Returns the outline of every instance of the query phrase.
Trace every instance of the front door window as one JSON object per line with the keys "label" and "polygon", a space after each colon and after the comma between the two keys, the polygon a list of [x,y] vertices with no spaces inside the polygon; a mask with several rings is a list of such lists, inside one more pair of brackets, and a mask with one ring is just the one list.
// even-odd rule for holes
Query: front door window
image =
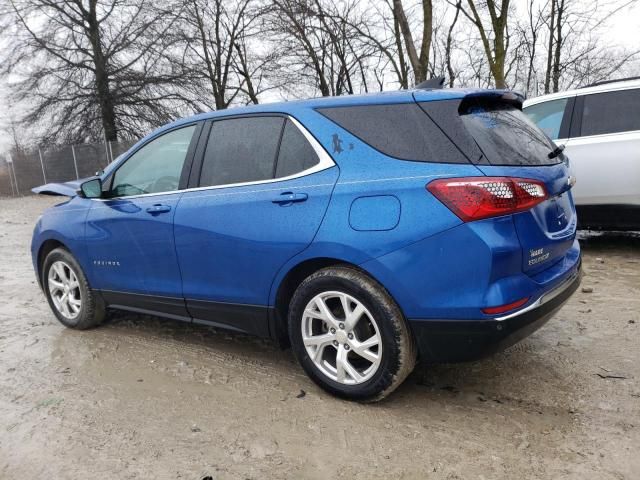
{"label": "front door window", "polygon": [[117,197],[174,191],[178,189],[180,179],[190,143],[197,126],[193,125],[168,132],[153,140],[138,150],[115,172],[109,197]]}

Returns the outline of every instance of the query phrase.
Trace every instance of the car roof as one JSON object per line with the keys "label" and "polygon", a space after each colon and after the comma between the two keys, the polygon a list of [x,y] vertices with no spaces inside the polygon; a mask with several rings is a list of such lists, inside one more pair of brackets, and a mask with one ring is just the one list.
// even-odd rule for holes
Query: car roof
{"label": "car roof", "polygon": [[636,88],[640,88],[640,79],[631,79],[627,80],[613,81],[566,91],[539,96],[525,100],[523,107],[524,107],[552,100],[561,99],[579,95],[583,95]]}
{"label": "car roof", "polygon": [[419,101],[430,101],[461,98],[470,93],[488,91],[484,89],[446,89],[430,90],[418,89],[401,90],[349,95],[322,97],[298,100],[259,104],[255,105],[234,107],[227,109],[203,113],[175,121],[160,128],[154,133],[169,129],[179,125],[207,119],[258,113],[273,113],[294,114],[297,109],[309,109],[364,105],[375,105],[405,103],[410,103],[414,101],[414,92],[420,95]]}

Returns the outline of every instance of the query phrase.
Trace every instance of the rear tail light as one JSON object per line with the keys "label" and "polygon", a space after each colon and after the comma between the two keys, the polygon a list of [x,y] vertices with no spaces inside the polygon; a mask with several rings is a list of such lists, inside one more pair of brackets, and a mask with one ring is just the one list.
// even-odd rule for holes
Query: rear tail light
{"label": "rear tail light", "polygon": [[548,198],[544,183],[536,180],[519,178],[503,177],[469,177],[465,178],[456,178],[440,179],[430,182],[426,187],[430,192],[465,222],[491,217],[505,215],[527,210],[542,202]]}

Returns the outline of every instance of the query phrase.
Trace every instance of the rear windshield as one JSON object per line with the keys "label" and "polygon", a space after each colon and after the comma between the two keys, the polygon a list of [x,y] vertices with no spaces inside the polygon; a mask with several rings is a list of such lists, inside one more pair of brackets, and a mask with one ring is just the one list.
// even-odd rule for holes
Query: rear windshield
{"label": "rear windshield", "polygon": [[560,156],[550,159],[548,155],[555,147],[544,133],[530,121],[522,111],[508,104],[483,102],[475,102],[460,111],[460,117],[464,125],[482,151],[489,164],[496,165],[528,166],[558,164],[561,160]]}

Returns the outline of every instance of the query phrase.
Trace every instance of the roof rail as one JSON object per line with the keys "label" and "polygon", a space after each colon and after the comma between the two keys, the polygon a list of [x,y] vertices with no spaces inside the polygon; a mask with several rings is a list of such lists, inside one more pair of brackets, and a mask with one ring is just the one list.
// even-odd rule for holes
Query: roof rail
{"label": "roof rail", "polygon": [[430,79],[426,80],[415,86],[416,89],[442,89],[444,86],[445,79],[444,75],[439,77],[433,77]]}
{"label": "roof rail", "polygon": [[612,83],[627,81],[634,80],[640,80],[640,76],[636,76],[634,77],[630,77],[618,79],[600,81],[587,85],[578,88],[585,88],[598,86],[607,84]]}

